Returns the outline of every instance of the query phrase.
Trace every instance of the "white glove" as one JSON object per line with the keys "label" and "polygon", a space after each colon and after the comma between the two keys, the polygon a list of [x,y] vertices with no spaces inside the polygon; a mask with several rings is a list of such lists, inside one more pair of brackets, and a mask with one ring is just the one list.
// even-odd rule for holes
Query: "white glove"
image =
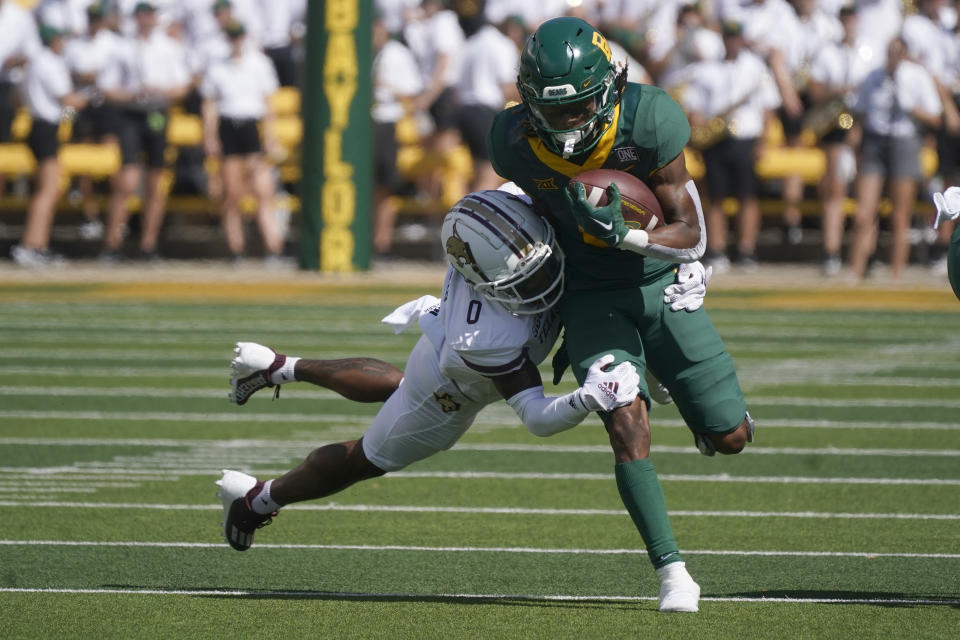
{"label": "white glove", "polygon": [[937,192],[933,194],[933,200],[937,209],[937,217],[934,223],[934,229],[937,229],[943,222],[955,220],[960,214],[960,187],[954,186],[948,188],[943,194]]}
{"label": "white glove", "polygon": [[671,404],[673,400],[669,390],[647,369],[645,373],[646,380],[650,396],[653,401],[661,405]]}
{"label": "white glove", "polygon": [[598,359],[590,366],[584,383],[579,392],[581,402],[589,411],[611,411],[616,408],[631,404],[634,400],[638,393],[639,377],[634,366],[628,362],[623,362],[607,372],[603,369],[616,359],[612,354],[607,354]]}
{"label": "white glove", "polygon": [[706,268],[698,260],[697,262],[680,264],[677,273],[676,282],[664,288],[664,302],[673,311],[685,310],[690,312],[695,311],[701,307],[706,293],[706,288],[712,273],[713,267]]}

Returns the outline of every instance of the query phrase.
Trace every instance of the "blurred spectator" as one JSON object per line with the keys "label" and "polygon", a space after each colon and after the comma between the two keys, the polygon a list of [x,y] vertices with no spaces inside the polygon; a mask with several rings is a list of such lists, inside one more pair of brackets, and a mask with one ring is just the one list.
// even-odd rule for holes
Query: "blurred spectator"
{"label": "blurred spectator", "polygon": [[858,17],[858,37],[859,45],[865,49],[863,55],[877,68],[883,66],[887,58],[888,46],[892,39],[898,35],[902,26],[904,6],[903,0],[855,0]]}
{"label": "blurred spectator", "polygon": [[460,0],[455,3],[461,27],[466,37],[461,64],[461,77],[456,89],[456,100],[459,106],[459,132],[470,151],[473,162],[473,179],[468,187],[469,191],[496,189],[503,181],[497,174],[489,160],[486,145],[486,137],[494,118],[510,100],[520,100],[516,86],[519,51],[514,41],[485,19],[482,0]]}
{"label": "blurred spectator", "polygon": [[95,0],[40,0],[35,9],[35,15],[39,23],[48,26],[58,29],[64,33],[65,41],[69,43],[70,37],[81,37],[87,33],[88,23],[87,8],[93,4]]}
{"label": "blurred spectator", "polygon": [[396,194],[401,182],[397,167],[397,122],[413,113],[415,97],[423,90],[422,79],[415,58],[408,48],[398,41],[390,38],[386,21],[382,16],[376,16],[373,22],[373,101],[372,112],[374,130],[375,207],[373,225],[373,243],[375,254],[384,255],[390,251],[397,212]]}
{"label": "blurred spectator", "polygon": [[857,121],[862,127],[859,161],[859,171],[856,187],[857,205],[851,256],[851,269],[856,281],[865,276],[869,259],[876,251],[878,232],[878,207],[886,179],[893,208],[890,217],[893,237],[891,255],[891,279],[897,279],[908,261],[909,247],[908,230],[916,196],[917,182],[921,176],[919,157],[921,145],[921,126],[936,128],[940,125],[941,104],[933,78],[924,68],[906,59],[906,44],[898,36],[888,45],[887,64],[873,71],[863,81],[855,108]]}
{"label": "blurred spectator", "polygon": [[23,86],[24,99],[33,121],[27,142],[37,162],[35,189],[27,213],[23,235],[19,244],[11,248],[11,256],[18,265],[28,267],[45,267],[61,265],[63,258],[49,251],[50,233],[56,204],[60,190],[60,167],[58,159],[59,129],[63,108],[79,109],[85,105],[86,99],[80,94],[73,92],[70,74],[63,56],[64,48],[63,32],[52,27],[44,26],[39,29],[43,46],[29,61]]}
{"label": "blurred spectator", "polygon": [[545,20],[562,15],[570,9],[575,3],[568,0],[486,0],[484,14],[488,22],[495,25],[501,25],[506,21],[512,18],[520,22],[528,32],[532,32]]}
{"label": "blurred spectator", "polygon": [[718,272],[728,271],[730,262],[727,256],[727,217],[723,208],[723,198],[738,197],[740,209],[737,217],[736,260],[744,268],[755,268],[757,240],[761,224],[755,165],[759,151],[758,144],[766,125],[780,101],[770,73],[761,59],[747,48],[741,23],[727,22],[723,24],[724,60],[698,63],[683,97],[683,103],[689,112],[692,129],[691,143],[702,148],[706,173],[705,178],[709,200],[707,215],[708,243],[706,260]]}
{"label": "blurred spectator", "polygon": [[293,38],[295,0],[257,0],[257,7],[261,22],[260,40],[259,44],[274,66],[277,78],[281,86],[296,86],[296,73],[292,42]]}
{"label": "blurred spectator", "polygon": [[851,116],[860,85],[873,67],[865,57],[863,49],[856,44],[858,27],[856,5],[850,4],[840,9],[840,18],[843,30],[843,37],[840,43],[826,45],[813,59],[810,69],[810,87],[811,109],[806,121],[818,138],[826,157],[826,166],[821,185],[821,194],[823,203],[822,220],[822,240],[824,252],[823,271],[828,276],[838,275],[842,266],[841,254],[845,219],[844,204],[850,182],[856,175],[856,162],[849,138],[853,120]]}
{"label": "blurred spectator", "polygon": [[384,22],[384,26],[390,36],[400,36],[409,18],[417,12],[420,4],[420,0],[375,0],[375,7],[374,12]]}
{"label": "blurred spectator", "polygon": [[190,86],[190,79],[182,46],[157,28],[156,8],[149,2],[139,2],[134,9],[137,26],[136,35],[125,38],[122,52],[105,72],[101,83],[107,100],[116,105],[119,111],[118,129],[122,158],[122,168],[114,177],[102,257],[106,261],[119,259],[126,226],[128,201],[138,188],[141,176],[140,153],[146,152],[147,175],[141,217],[140,258],[150,260],[157,258],[157,244],[165,212],[166,192],[161,183],[165,165],[166,137],[170,103],[184,98]]}
{"label": "blurred spectator", "polygon": [[[783,131],[785,145],[789,147],[800,147],[805,107],[798,78],[809,52],[805,38],[811,37],[813,30],[803,28],[794,7],[785,0],[753,0],[742,7],[744,33],[752,51],[764,59],[775,81],[782,100],[776,112]],[[784,203],[781,220],[784,231],[784,240],[789,244],[797,244],[802,240],[800,201],[803,194],[803,182],[800,174],[791,174],[784,177],[782,195]]]}
{"label": "blurred spectator", "polygon": [[[26,63],[41,47],[36,23],[32,13],[15,0],[0,0],[0,55],[0,143],[9,142],[12,134],[11,128],[17,106],[16,88],[23,77],[23,68]],[[5,191],[6,177],[0,174],[0,196]]]}
{"label": "blurred spectator", "polygon": [[724,54],[723,40],[720,34],[709,26],[708,18],[701,3],[683,5],[678,12],[676,29],[675,46],[671,48],[663,62],[663,68],[659,78],[658,84],[667,91],[678,94],[682,91],[690,73],[696,63],[706,60],[720,60]]}
{"label": "blurred spectator", "polygon": [[[960,68],[956,54],[957,38],[955,27],[948,29],[941,20],[941,14],[946,7],[946,0],[918,0],[918,13],[904,18],[902,33],[910,59],[924,67],[933,76],[943,107],[943,119],[939,129],[929,132],[925,145],[937,150],[940,161],[940,172],[945,184],[952,184],[956,179],[957,154],[960,147],[960,114],[954,92],[957,85]],[[950,222],[941,226],[931,257],[931,265],[943,271],[946,267],[946,254],[954,224]]]}
{"label": "blurred spectator", "polygon": [[[110,17],[104,0],[88,5],[86,12],[87,33],[67,40],[65,54],[76,88],[90,98],[89,104],[77,113],[73,126],[73,140],[82,143],[101,143],[118,144],[116,125],[117,114],[113,106],[105,103],[99,91],[98,81],[112,59],[119,55],[122,48],[122,38],[109,28]],[[83,201],[83,215],[85,220],[78,230],[83,239],[100,239],[103,234],[103,224],[100,220],[99,206],[93,192],[93,180],[87,176],[79,176],[78,185]]]}
{"label": "blurred spectator", "polygon": [[[235,258],[243,257],[245,240],[240,201],[250,185],[258,201],[257,224],[268,260],[280,258],[283,250],[284,239],[275,209],[275,182],[271,168],[264,158],[263,149],[275,157],[277,143],[273,133],[273,115],[270,110],[269,97],[278,89],[278,82],[272,62],[255,47],[245,47],[245,27],[238,22],[227,26],[226,33],[231,45],[231,56],[225,60],[212,63],[204,77],[201,92],[204,98],[203,111],[205,147],[208,157],[219,157],[223,184],[222,221],[229,250]],[[262,144],[258,125],[262,127]]]}
{"label": "blurred spectator", "polygon": [[[444,8],[443,0],[422,0],[420,13],[406,24],[404,31],[404,39],[417,60],[423,78],[424,90],[416,99],[417,110],[428,112],[432,120],[433,130],[426,137],[425,146],[438,157],[446,158],[460,141],[457,125],[458,121],[455,87],[460,77],[460,64],[464,37],[455,12]],[[427,181],[426,189],[432,197],[439,197],[444,189],[440,175],[442,168]]]}

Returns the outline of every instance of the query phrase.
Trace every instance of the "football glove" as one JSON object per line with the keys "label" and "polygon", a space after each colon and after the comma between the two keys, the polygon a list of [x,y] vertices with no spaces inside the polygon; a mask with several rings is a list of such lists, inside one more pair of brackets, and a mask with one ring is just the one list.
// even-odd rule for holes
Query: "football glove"
{"label": "football glove", "polygon": [[611,183],[606,190],[608,205],[596,207],[588,202],[584,185],[578,182],[570,182],[564,193],[568,205],[582,232],[592,235],[609,247],[616,247],[622,242],[628,230],[623,217],[621,208],[622,202],[619,188],[615,183]]}
{"label": "football glove", "polygon": [[554,386],[559,384],[565,371],[570,365],[569,358],[566,347],[566,341],[564,336],[560,346],[553,356],[551,363],[553,375],[552,382]]}
{"label": "football glove", "polygon": [[936,230],[943,222],[955,220],[960,214],[960,187],[954,186],[948,188],[943,194],[937,192],[933,194],[933,199],[937,209],[937,216],[933,226]]}
{"label": "football glove", "polygon": [[589,368],[583,385],[579,391],[581,403],[590,411],[611,411],[616,408],[631,404],[637,396],[639,385],[639,376],[631,363],[623,362],[608,371],[603,369],[616,359],[612,354],[607,354],[596,360]]}
{"label": "football glove", "polygon": [[680,264],[677,271],[676,282],[664,288],[664,302],[673,311],[685,310],[689,312],[695,311],[702,306],[706,292],[707,285],[712,274],[713,266],[706,268],[698,260],[697,262]]}

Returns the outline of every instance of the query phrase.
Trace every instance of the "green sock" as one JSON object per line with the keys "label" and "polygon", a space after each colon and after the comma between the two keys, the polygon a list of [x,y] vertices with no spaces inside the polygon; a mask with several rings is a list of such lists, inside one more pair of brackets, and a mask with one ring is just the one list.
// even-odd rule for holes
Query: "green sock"
{"label": "green sock", "polygon": [[644,541],[648,555],[655,569],[682,560],[668,518],[664,495],[652,463],[647,459],[639,459],[630,462],[620,463],[615,466],[615,475],[621,498]]}

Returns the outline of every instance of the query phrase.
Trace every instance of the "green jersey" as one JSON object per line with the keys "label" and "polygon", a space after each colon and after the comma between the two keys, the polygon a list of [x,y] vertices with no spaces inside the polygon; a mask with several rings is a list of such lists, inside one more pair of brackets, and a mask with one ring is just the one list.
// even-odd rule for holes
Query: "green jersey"
{"label": "green jersey", "polygon": [[600,168],[626,171],[645,181],[655,172],[676,158],[683,150],[689,139],[690,129],[686,116],[679,105],[662,89],[648,85],[627,83],[621,102],[615,109],[613,122],[586,157],[566,159],[549,151],[527,124],[528,113],[522,104],[499,113],[488,134],[487,146],[491,161],[498,174],[516,184],[533,198],[546,205],[557,234],[558,241],[566,256],[566,288],[571,290],[633,288],[655,282],[667,271],[675,268],[672,263],[645,257],[630,251],[593,246],[585,241],[572,214],[568,211],[563,191],[571,178],[585,171]]}

